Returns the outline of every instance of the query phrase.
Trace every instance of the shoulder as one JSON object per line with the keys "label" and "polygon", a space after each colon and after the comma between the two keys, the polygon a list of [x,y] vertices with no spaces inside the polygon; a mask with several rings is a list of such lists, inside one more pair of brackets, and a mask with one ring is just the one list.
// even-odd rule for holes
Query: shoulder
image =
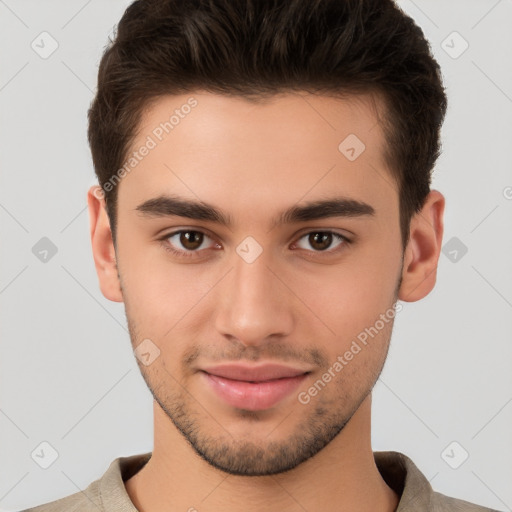
{"label": "shoulder", "polygon": [[393,489],[400,498],[399,504],[396,512],[428,512],[499,512],[499,511],[448,496],[434,491],[426,477],[409,457],[402,453],[393,451],[374,452],[375,462],[383,478],[389,487]]}
{"label": "shoulder", "polygon": [[80,491],[69,496],[41,505],[28,509],[21,512],[97,512],[103,510],[101,503],[101,497],[98,485],[99,481],[94,481],[84,491]]}
{"label": "shoulder", "polygon": [[23,512],[120,512],[137,512],[126,491],[124,481],[128,479],[141,469],[149,460],[152,455],[151,451],[146,453],[123,457],[119,457],[112,461],[103,476],[89,484],[87,488],[69,496],[22,511]]}
{"label": "shoulder", "polygon": [[432,497],[432,510],[439,512],[499,512],[499,511],[478,505],[459,499],[447,496],[437,492],[433,492]]}

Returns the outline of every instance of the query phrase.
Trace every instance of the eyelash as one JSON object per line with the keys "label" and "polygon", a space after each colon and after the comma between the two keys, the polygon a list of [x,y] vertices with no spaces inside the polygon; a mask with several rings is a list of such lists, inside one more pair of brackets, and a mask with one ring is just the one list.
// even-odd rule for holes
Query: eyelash
{"label": "eyelash", "polygon": [[[211,239],[213,238],[201,230],[183,229],[176,231],[167,234],[160,239],[165,249],[165,250],[178,257],[193,258],[201,251],[197,250],[178,250],[173,248],[168,241],[168,239],[178,234],[187,233],[199,233]],[[312,234],[330,234],[337,238],[341,243],[336,249],[332,250],[327,249],[324,251],[306,251],[315,254],[335,254],[343,250],[343,247],[351,244],[351,240],[341,234],[331,230],[312,230],[301,235],[298,239],[298,241]]]}

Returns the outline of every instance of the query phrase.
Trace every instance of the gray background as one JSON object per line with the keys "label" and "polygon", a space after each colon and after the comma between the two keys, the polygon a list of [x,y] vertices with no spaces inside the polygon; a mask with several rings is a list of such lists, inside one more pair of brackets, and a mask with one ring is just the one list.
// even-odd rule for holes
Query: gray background
{"label": "gray background", "polygon": [[[1,63],[0,67],[1,151],[0,221],[1,225],[0,322],[0,511],[12,511],[78,492],[103,473],[114,458],[152,450],[152,402],[130,348],[122,305],[109,302],[100,294],[91,256],[85,196],[94,179],[86,137],[86,112],[95,88],[97,66],[106,41],[129,2],[90,0],[47,1],[0,0]],[[398,4],[422,26],[443,69],[450,105],[443,133],[444,152],[437,166],[433,185],[446,196],[444,252],[439,263],[437,288],[418,303],[406,303],[397,317],[388,361],[374,391],[373,450],[398,450],[410,456],[438,491],[502,510],[512,511],[512,159],[512,0],[402,1]],[[59,453],[56,462],[44,470],[33,453],[52,453],[40,443],[47,442]],[[55,52],[44,60],[31,46],[33,40],[39,52],[51,50],[52,41],[44,30],[59,44]],[[47,237],[58,251],[54,254],[42,237]],[[466,40],[470,47],[461,55]]]}

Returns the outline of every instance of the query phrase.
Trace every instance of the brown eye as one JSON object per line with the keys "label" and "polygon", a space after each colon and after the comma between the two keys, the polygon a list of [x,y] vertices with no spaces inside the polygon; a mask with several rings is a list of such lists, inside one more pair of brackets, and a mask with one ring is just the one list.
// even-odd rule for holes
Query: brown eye
{"label": "brown eye", "polygon": [[204,238],[204,234],[199,232],[193,231],[184,231],[180,233],[179,240],[183,247],[188,250],[195,250],[200,247],[202,243]]}
{"label": "brown eye", "polygon": [[199,253],[204,249],[212,248],[217,245],[210,237],[201,231],[191,230],[181,230],[168,234],[161,239],[165,244],[165,248],[172,252],[173,254],[183,256],[194,256]]}
{"label": "brown eye", "polygon": [[332,242],[333,237],[331,233],[314,233],[310,234],[308,240],[312,247],[317,250],[322,251],[328,249]]}
{"label": "brown eye", "polygon": [[[302,236],[297,244],[300,248],[312,251],[313,252],[321,252],[323,251],[331,253],[336,251],[341,246],[349,243],[349,240],[341,234],[329,231],[313,231]],[[332,250],[333,242],[337,242]],[[303,242],[304,239],[306,243]]]}

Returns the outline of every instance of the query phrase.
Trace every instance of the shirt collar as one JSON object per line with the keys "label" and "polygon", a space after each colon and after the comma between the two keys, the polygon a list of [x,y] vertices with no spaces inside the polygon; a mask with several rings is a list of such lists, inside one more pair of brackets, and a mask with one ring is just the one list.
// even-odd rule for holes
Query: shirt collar
{"label": "shirt collar", "polygon": [[[391,451],[375,451],[374,457],[377,468],[388,486],[392,488],[400,498],[396,512],[419,511],[430,510],[430,506],[433,490],[429,482],[416,466],[411,459],[402,453]],[[151,459],[152,451],[147,453],[118,458],[113,461],[104,475],[100,479],[99,484],[103,507],[105,511],[118,510],[125,512],[138,512],[130,499],[125,487],[124,482],[139,471]]]}

